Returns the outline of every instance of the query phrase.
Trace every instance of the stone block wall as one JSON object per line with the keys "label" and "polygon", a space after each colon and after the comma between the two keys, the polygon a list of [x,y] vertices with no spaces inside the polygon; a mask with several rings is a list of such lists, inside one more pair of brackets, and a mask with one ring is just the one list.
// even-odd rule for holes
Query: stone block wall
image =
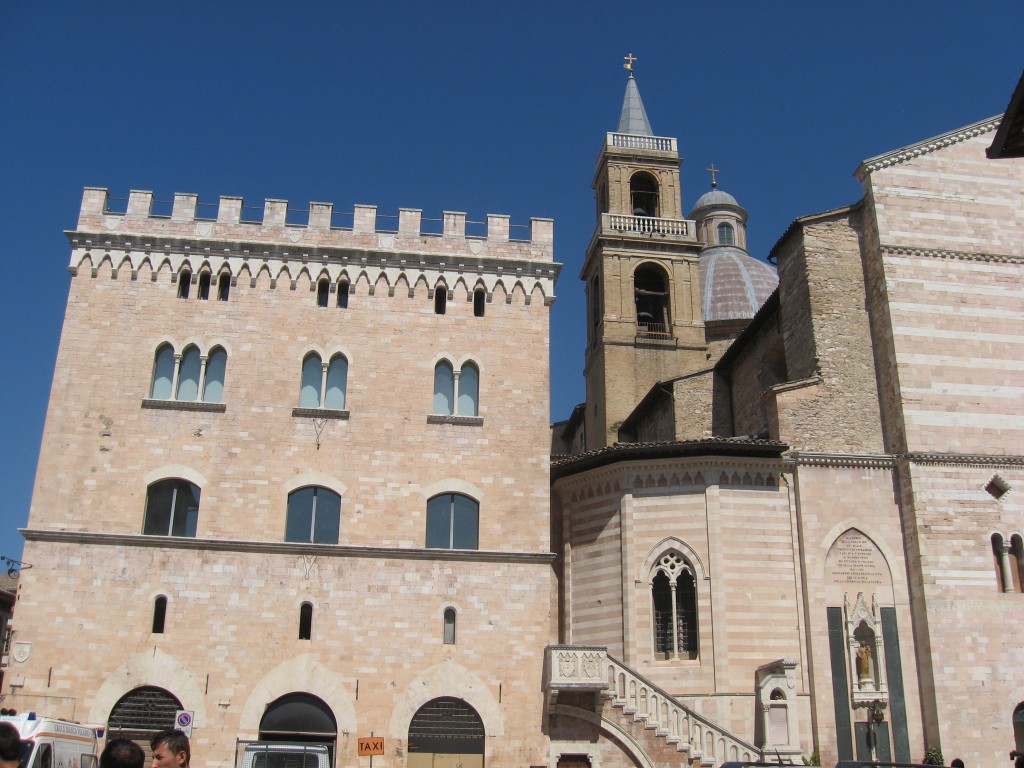
{"label": "stone block wall", "polygon": [[[464,214],[447,213],[439,235],[419,231],[419,211],[401,211],[399,232],[377,231],[373,206],[356,206],[351,229],[332,228],[329,204],[312,204],[306,226],[288,224],[287,203],[267,200],[262,222],[244,222],[240,198],[222,198],[216,220],[197,218],[195,196],[177,195],[171,216],[153,215],[150,193],[132,193],[125,213],[108,212],[106,190],[86,190],[78,228],[70,234],[72,279],[26,536],[26,558],[37,566],[24,581],[14,640],[32,649],[5,679],[5,705],[25,709],[35,702],[65,701],[66,715],[103,723],[120,697],[140,684],[164,687],[196,713],[196,765],[228,766],[238,738],[255,738],[265,706],[285,693],[305,690],[327,701],[338,721],[338,765],[356,764],[355,737],[386,732],[389,746],[381,765],[402,765],[409,722],[418,707],[438,695],[465,698],[484,719],[490,766],[542,763],[547,742],[539,729],[544,646],[557,635],[549,519],[549,308],[559,267],[553,260],[550,220],[534,220],[532,241],[510,240],[508,217],[489,217],[487,238],[466,236]],[[222,403],[152,398],[155,355],[163,345],[227,352]],[[142,536],[148,484],[175,476],[194,482],[201,491],[195,539]],[[338,545],[284,542],[288,493],[308,485],[325,486],[342,496]],[[438,493],[465,493],[480,504],[479,550],[425,550],[426,501]],[[303,358],[343,354],[349,364],[344,411],[298,409]],[[480,369],[477,415],[439,418],[434,412],[434,367],[441,360]],[[228,295],[179,297],[179,281],[206,273],[228,275]],[[313,638],[297,640],[300,603],[313,605]],[[444,607],[457,610],[456,644],[441,642]],[[151,632],[155,597],[168,599],[166,632]],[[318,282],[330,285],[328,307],[318,303]],[[474,290],[484,291],[483,314],[474,305]],[[337,291],[348,289],[347,307],[338,306]],[[436,293],[444,295],[444,314],[437,314]]]}

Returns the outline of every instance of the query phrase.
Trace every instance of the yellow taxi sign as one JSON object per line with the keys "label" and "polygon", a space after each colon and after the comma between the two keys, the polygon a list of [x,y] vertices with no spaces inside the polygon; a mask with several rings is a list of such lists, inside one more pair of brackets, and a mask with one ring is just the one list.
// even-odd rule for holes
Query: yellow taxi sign
{"label": "yellow taxi sign", "polygon": [[368,738],[358,738],[358,756],[384,755],[384,741],[383,737],[370,737]]}

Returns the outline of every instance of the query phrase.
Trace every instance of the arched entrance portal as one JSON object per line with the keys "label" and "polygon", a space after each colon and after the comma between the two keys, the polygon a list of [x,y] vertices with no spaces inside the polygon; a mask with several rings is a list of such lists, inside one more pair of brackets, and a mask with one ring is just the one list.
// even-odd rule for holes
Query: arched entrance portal
{"label": "arched entrance portal", "polygon": [[482,768],[484,751],[484,729],[482,720],[476,711],[463,700],[451,697],[441,697],[427,702],[416,712],[409,726],[408,745],[408,768],[474,768]]}
{"label": "arched entrance portal", "polygon": [[147,763],[150,758],[150,740],[158,731],[175,727],[175,719],[176,711],[184,708],[179,700],[166,690],[153,686],[143,686],[132,690],[119,699],[110,712],[107,725],[108,741],[117,738],[126,738],[136,742],[143,748],[147,755]]}
{"label": "arched entrance portal", "polygon": [[261,719],[259,729],[259,739],[263,741],[317,743],[329,745],[333,761],[333,757],[337,734],[337,722],[329,706],[320,698],[304,692],[293,692],[280,697],[268,705]]}

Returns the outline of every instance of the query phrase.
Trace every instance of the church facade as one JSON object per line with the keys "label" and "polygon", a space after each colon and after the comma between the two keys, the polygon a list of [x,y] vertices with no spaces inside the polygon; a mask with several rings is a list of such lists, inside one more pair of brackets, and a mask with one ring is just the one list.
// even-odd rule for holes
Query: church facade
{"label": "church facade", "polygon": [[[687,221],[648,222],[637,203],[674,192],[660,140],[643,120],[608,136],[608,147],[630,144],[627,171],[607,148],[598,164],[599,225],[582,274],[588,285],[587,403],[556,428],[552,479],[556,550],[559,555],[561,645],[553,650],[549,705],[556,733],[572,734],[591,764],[642,764],[627,744],[683,753],[693,762],[763,757],[786,761],[817,753],[823,765],[844,758],[921,761],[929,747],[972,764],[994,764],[1024,740],[1024,688],[1019,681],[1022,550],[1019,486],[1024,476],[1020,363],[1024,338],[1022,160],[989,157],[1001,120],[997,117],[867,161],[857,171],[864,197],[853,206],[796,219],[769,255],[778,268],[778,289],[738,323],[724,323],[722,307],[743,307],[757,283],[748,265],[745,280],[718,282],[710,259],[724,244],[740,244],[745,212],[719,189],[702,197]],[[633,180],[632,196],[604,193],[604,176]],[[650,333],[652,297],[657,300],[658,333]]]}
{"label": "church facade", "polygon": [[343,221],[330,204],[314,203],[297,225],[284,201],[267,200],[260,221],[248,220],[239,198],[223,197],[209,216],[190,194],[158,214],[150,193],[134,192],[118,213],[104,190],[87,188],[71,242],[71,286],[26,539],[23,573],[3,694],[4,705],[93,723],[137,739],[190,711],[197,764],[232,766],[241,739],[329,743],[335,766],[361,764],[360,738],[384,738],[379,766],[542,766],[556,768],[702,765],[761,758],[800,765],[806,757],[920,761],[929,747],[973,765],[994,764],[1024,744],[1024,654],[1016,641],[1024,595],[1021,346],[1024,335],[1024,161],[1016,151],[1015,111],[864,162],[857,171],[864,197],[854,205],[794,220],[763,264],[746,251],[747,210],[716,184],[684,210],[676,139],[655,134],[631,74],[617,131],[607,134],[594,179],[596,226],[580,273],[587,290],[586,403],[549,428],[548,316],[558,272],[550,220],[534,219],[525,238],[502,216],[488,216],[485,231],[450,212],[435,229],[411,208],[390,225],[365,205]]}

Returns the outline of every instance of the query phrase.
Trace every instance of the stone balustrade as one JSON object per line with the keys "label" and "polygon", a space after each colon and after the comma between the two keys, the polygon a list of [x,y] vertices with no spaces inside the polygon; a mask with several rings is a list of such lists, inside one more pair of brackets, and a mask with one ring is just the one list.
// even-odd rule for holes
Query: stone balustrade
{"label": "stone balustrade", "polygon": [[677,139],[670,137],[659,137],[635,134],[613,133],[608,133],[606,141],[608,147],[614,148],[650,150],[677,153]]}
{"label": "stone balustrade", "polygon": [[548,646],[548,691],[595,691],[611,702],[613,706],[676,746],[680,752],[686,752],[694,765],[716,766],[728,761],[753,761],[762,759],[762,754],[756,747],[680,703],[673,697],[608,654],[606,648],[593,646]]}
{"label": "stone balustrade", "polygon": [[670,236],[695,239],[695,230],[694,222],[689,220],[607,213],[603,213],[602,218],[602,232],[607,233],[612,232]]}

